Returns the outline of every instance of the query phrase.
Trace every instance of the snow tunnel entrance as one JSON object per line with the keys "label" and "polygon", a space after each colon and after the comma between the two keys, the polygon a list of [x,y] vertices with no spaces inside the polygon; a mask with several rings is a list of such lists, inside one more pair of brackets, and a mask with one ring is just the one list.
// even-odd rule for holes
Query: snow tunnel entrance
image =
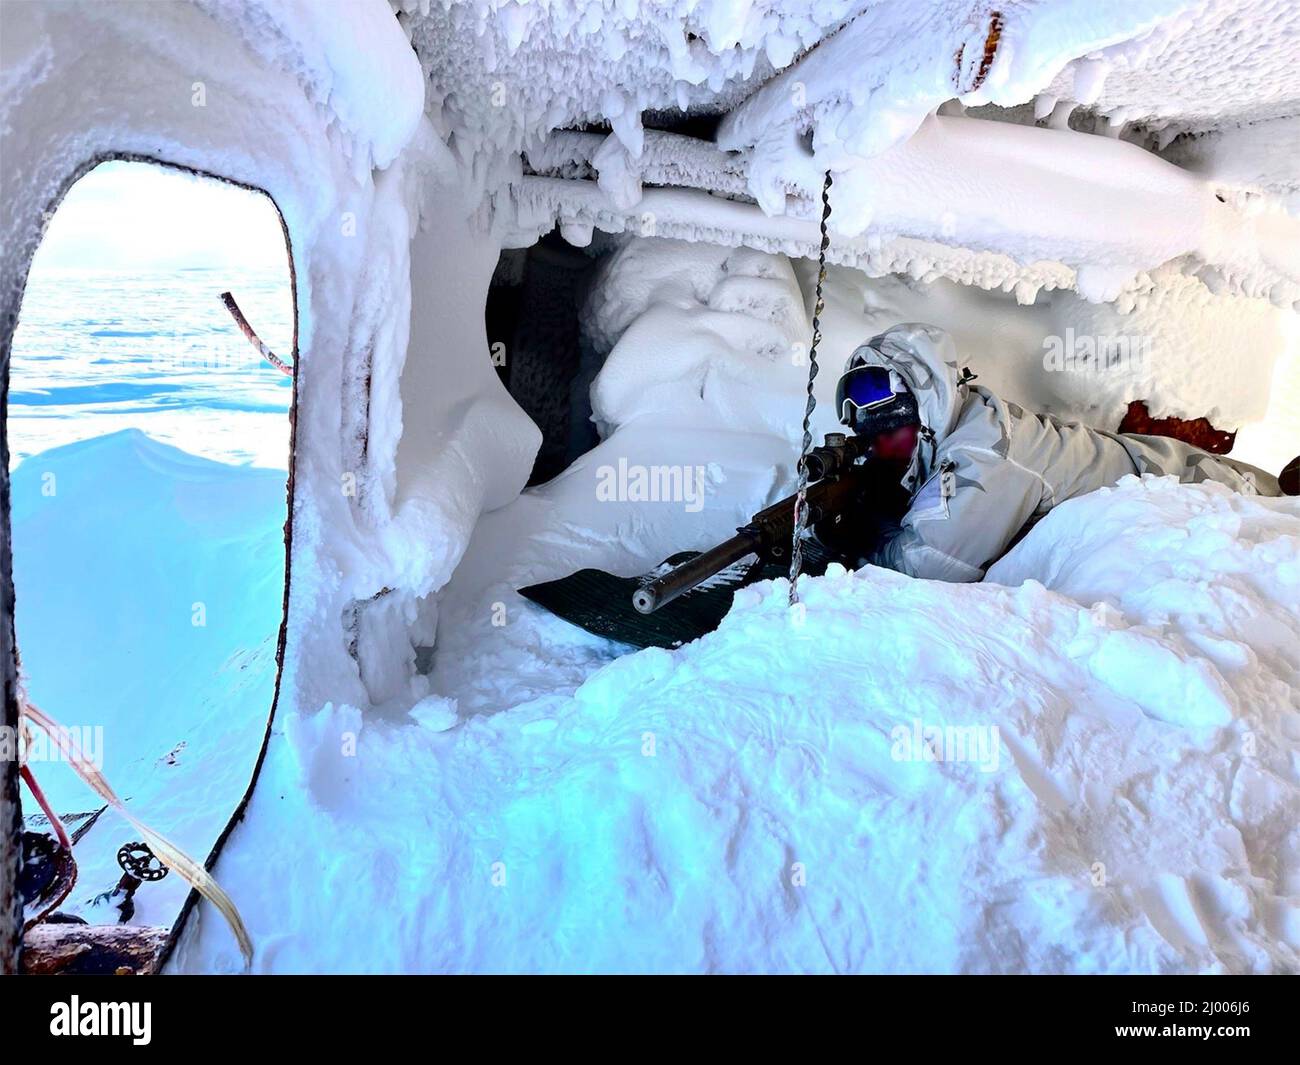
{"label": "snow tunnel entrance", "polygon": [[[285,578],[284,534],[293,380],[261,358],[223,307],[222,292],[231,292],[270,350],[294,360],[297,333],[292,267],[279,211],[263,192],[154,163],[115,160],[99,164],[71,187],[53,216],[31,266],[12,349],[6,427],[11,476],[16,631],[22,682],[29,702],[60,723],[137,817],[202,862],[250,786],[274,697]],[[55,744],[36,735],[26,765],[70,836],[79,875],[57,912],[93,925],[171,927],[190,889],[176,873],[125,891],[120,851],[142,837],[79,778]],[[24,831],[36,837],[53,830],[33,792],[24,789]]]}

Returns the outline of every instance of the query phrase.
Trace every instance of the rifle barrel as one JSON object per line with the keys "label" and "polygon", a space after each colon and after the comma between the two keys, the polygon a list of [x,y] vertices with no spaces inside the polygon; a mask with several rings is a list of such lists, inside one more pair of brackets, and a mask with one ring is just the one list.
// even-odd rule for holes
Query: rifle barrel
{"label": "rifle barrel", "polygon": [[[652,613],[749,554],[758,554],[765,562],[785,558],[792,538],[795,496],[791,495],[759,512],[735,536],[683,563],[637,590],[632,596],[635,609],[644,614]],[[807,494],[808,522],[810,526],[850,505],[861,493],[865,467],[854,466],[855,459],[867,453],[867,446],[860,440],[835,434],[827,437],[828,443],[810,453],[810,482]]]}
{"label": "rifle barrel", "polygon": [[641,613],[650,614],[728,566],[759,550],[762,539],[756,531],[744,529],[731,538],[685,562],[636,591],[633,596],[633,606]]}

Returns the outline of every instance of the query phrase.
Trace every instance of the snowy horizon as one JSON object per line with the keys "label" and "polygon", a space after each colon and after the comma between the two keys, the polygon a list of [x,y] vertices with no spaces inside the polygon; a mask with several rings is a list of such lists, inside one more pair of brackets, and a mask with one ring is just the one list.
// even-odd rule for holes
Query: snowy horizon
{"label": "snowy horizon", "polygon": [[29,273],[11,360],[9,427],[11,466],[50,447],[133,427],[186,451],[220,461],[286,468],[289,380],[267,364],[246,341],[218,298],[229,289],[272,350],[292,359],[293,303],[284,238],[276,211],[266,195],[145,162],[107,162],[76,181],[56,211]]}
{"label": "snowy horizon", "polygon": [[170,167],[135,161],[107,161],[96,166],[74,184],[54,211],[33,263],[33,270],[66,270],[152,272],[201,269],[286,270],[287,254],[278,214],[267,195]]}

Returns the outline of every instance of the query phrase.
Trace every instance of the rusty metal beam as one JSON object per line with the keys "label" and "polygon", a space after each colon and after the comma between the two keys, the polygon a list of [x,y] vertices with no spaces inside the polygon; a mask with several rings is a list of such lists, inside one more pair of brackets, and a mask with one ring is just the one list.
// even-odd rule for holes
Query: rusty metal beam
{"label": "rusty metal beam", "polygon": [[228,311],[248,340],[264,359],[287,376],[293,376],[293,368],[279,357],[262,341],[246,318],[236,302],[231,292],[227,291],[222,293],[220,298]]}

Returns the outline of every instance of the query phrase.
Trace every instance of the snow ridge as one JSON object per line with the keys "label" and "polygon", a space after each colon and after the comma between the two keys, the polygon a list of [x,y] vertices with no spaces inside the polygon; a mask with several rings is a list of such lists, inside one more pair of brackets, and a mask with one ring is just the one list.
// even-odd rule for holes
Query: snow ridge
{"label": "snow ridge", "polygon": [[[1295,972],[1300,965],[1297,739],[1300,625],[1300,504],[1240,497],[1214,486],[1133,479],[1058,508],[999,566],[1000,585],[949,586],[871,569],[805,581],[803,611],[791,613],[781,581],[744,590],[720,630],[678,651],[643,650],[597,669],[601,643],[528,606],[520,623],[491,631],[500,656],[517,647],[522,688],[536,680],[538,640],[556,639],[552,668],[575,678],[573,695],[553,691],[448,728],[445,708],[425,707],[421,723],[398,724],[336,707],[301,727],[317,729],[320,764],[297,765],[277,742],[238,850],[222,861],[260,946],[258,970],[882,972]],[[273,846],[284,868],[347,881],[346,908],[331,891],[290,891],[255,856]],[[237,966],[233,950],[207,922],[183,967]],[[359,730],[360,759],[333,755],[337,730]],[[360,913],[401,915],[371,925],[364,944],[348,933]],[[319,866],[344,835],[347,867]],[[313,806],[298,777],[320,780]],[[1215,582],[1204,582],[1190,559],[1208,562]]]}

